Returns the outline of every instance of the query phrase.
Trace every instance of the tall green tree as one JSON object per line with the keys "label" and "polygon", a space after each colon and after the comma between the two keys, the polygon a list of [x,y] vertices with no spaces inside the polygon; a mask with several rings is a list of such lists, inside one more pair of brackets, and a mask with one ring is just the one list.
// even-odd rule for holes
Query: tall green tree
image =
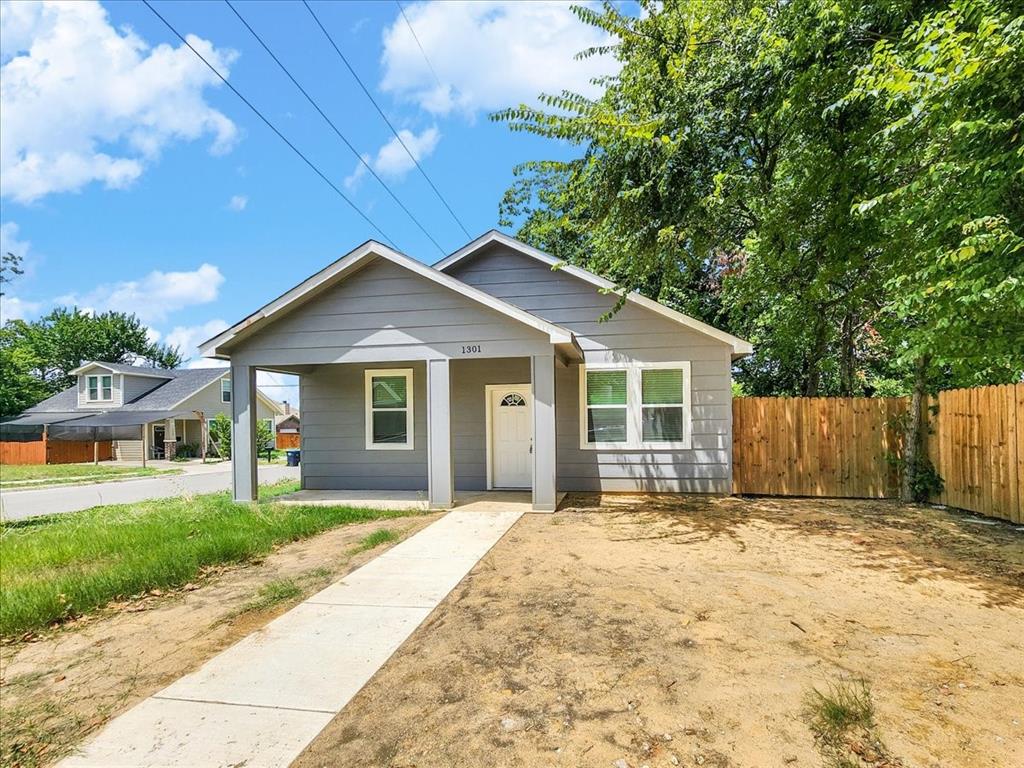
{"label": "tall green tree", "polygon": [[869,60],[875,40],[898,33],[925,2],[857,4],[801,0],[783,5],[756,0],[697,0],[685,3],[645,4],[644,13],[635,19],[606,4],[603,10],[577,9],[582,19],[607,31],[613,40],[606,49],[622,62],[619,74],[604,81],[604,93],[593,101],[571,93],[544,97],[545,109],[518,107],[496,115],[512,128],[579,144],[584,152],[578,161],[521,165],[501,207],[504,224],[520,223],[519,236],[553,253],[752,340],[757,352],[741,364],[740,379],[751,394],[853,394],[877,390],[894,374],[886,363],[885,342],[872,328],[880,306],[878,258],[884,243],[878,221],[856,216],[853,209],[872,183],[870,138],[882,125],[868,105],[852,101],[836,106],[854,85],[856,67]]}
{"label": "tall green tree", "polygon": [[[863,219],[878,222],[888,245],[883,252],[884,302],[877,327],[889,339],[898,359],[914,370],[914,402],[917,407],[928,389],[949,378],[967,385],[1019,380],[1024,370],[1024,90],[1024,5],[1006,0],[957,0],[909,25],[898,39],[877,41],[870,61],[860,68],[853,90],[840,106],[862,103],[881,116],[884,126],[872,137],[870,157],[878,189],[858,204]],[[921,462],[922,423],[914,418],[907,438],[909,470],[905,475],[904,497],[921,496],[917,474]]]}
{"label": "tall green tree", "polygon": [[146,326],[133,314],[114,312],[91,314],[72,308],[56,308],[48,315],[35,321],[15,320],[7,322],[0,331],[0,415],[13,415],[74,384],[75,377],[69,372],[89,360],[134,364],[145,364],[162,368],[176,368],[183,360],[177,348],[152,342],[148,339]]}

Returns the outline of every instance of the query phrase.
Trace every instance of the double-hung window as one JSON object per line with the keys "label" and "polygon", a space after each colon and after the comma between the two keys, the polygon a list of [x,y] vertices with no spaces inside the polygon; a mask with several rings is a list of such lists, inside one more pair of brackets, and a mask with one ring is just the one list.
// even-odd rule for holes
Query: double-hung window
{"label": "double-hung window", "polygon": [[638,363],[605,367],[597,366],[580,366],[580,448],[585,449],[687,449],[691,447],[690,382],[689,361],[665,363]]}
{"label": "double-hung window", "polygon": [[366,448],[372,450],[408,450],[414,448],[413,421],[413,369],[394,369],[374,370],[365,370]]}
{"label": "double-hung window", "polygon": [[89,375],[87,379],[88,401],[110,401],[113,399],[112,394],[112,375]]}
{"label": "double-hung window", "polygon": [[230,403],[232,391],[231,388],[231,379],[225,378],[221,380],[221,399],[223,403]]}
{"label": "double-hung window", "polygon": [[628,438],[628,373],[626,369],[613,370],[587,370],[584,374],[585,380],[583,396],[585,411],[585,443],[593,447],[626,445]]}
{"label": "double-hung window", "polygon": [[640,440],[642,444],[671,445],[681,445],[688,439],[688,409],[684,389],[687,378],[682,367],[671,367],[675,365],[670,363],[668,367],[643,368],[639,370],[641,385],[641,399]]}

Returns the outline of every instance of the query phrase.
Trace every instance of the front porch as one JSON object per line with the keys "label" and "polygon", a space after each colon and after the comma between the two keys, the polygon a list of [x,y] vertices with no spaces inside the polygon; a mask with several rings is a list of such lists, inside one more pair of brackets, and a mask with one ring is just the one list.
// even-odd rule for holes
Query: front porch
{"label": "front porch", "polygon": [[546,354],[516,356],[386,360],[379,362],[344,362],[299,366],[232,365],[235,499],[249,501],[256,493],[253,408],[256,367],[299,375],[304,418],[301,440],[302,491],[284,499],[293,503],[337,504],[405,509],[440,509],[523,504],[533,511],[553,512],[557,505],[555,469],[555,367],[566,364],[549,345]]}
{"label": "front porch", "polygon": [[[427,493],[422,491],[327,490],[301,490],[294,493],[277,497],[274,502],[291,505],[336,506],[394,510],[426,510],[431,508]],[[470,512],[506,511],[513,512],[533,512],[533,503],[530,491],[485,491],[481,492],[457,492],[450,508]],[[556,510],[566,496],[565,492],[557,492],[555,502]]]}

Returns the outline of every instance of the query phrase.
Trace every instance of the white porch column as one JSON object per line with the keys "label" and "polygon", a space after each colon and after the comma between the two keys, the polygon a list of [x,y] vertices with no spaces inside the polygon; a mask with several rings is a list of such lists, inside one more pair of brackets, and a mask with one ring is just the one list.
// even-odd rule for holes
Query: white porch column
{"label": "white porch column", "polygon": [[256,370],[253,366],[232,364],[231,369],[232,435],[232,459],[233,499],[241,502],[256,501],[258,494],[256,440]]}
{"label": "white porch column", "polygon": [[448,359],[427,360],[427,420],[428,496],[430,508],[448,508],[453,504],[454,487],[451,434],[450,399],[450,369]]}
{"label": "white porch column", "polygon": [[556,502],[555,386],[554,369],[555,363],[553,354],[531,357],[531,372],[533,408],[533,481],[532,498],[534,511],[554,511]]}

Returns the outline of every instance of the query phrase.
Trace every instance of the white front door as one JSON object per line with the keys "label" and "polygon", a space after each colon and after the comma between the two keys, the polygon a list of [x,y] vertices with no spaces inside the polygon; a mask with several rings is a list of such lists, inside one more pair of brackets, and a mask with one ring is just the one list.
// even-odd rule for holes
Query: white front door
{"label": "white front door", "polygon": [[532,428],[530,387],[526,385],[488,386],[491,431],[489,450],[489,458],[491,469],[491,488],[532,488]]}

